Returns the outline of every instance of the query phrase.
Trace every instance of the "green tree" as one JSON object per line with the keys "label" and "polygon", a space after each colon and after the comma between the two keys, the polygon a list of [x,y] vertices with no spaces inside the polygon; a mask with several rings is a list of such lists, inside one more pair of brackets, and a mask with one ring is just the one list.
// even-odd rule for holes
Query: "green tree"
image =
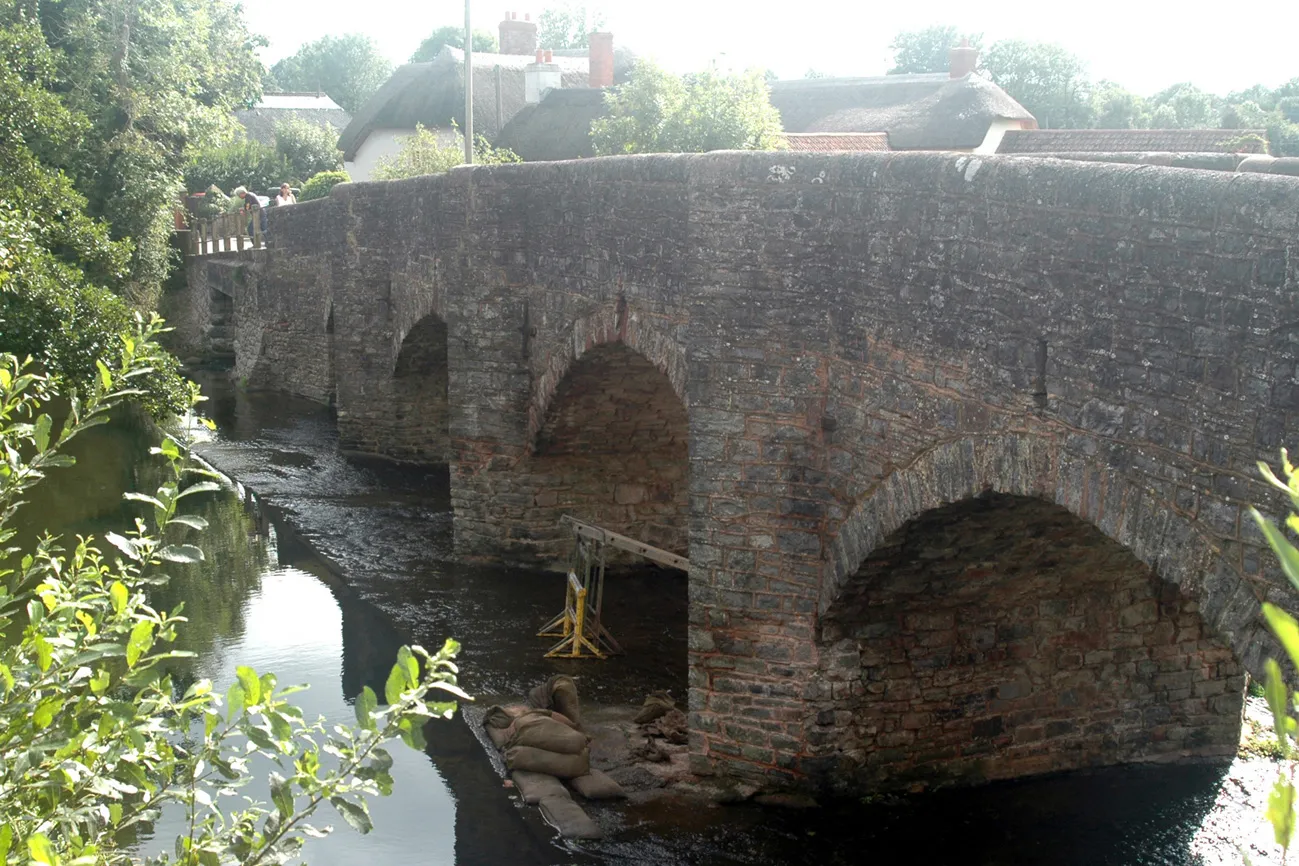
{"label": "green tree", "polygon": [[358,34],[348,34],[340,37],[328,36],[303,46],[297,53],[276,63],[270,71],[277,86],[286,91],[323,91],[348,112],[356,113],[392,73],[392,65],[384,58],[371,38]]}
{"label": "green tree", "polygon": [[603,13],[590,11],[585,4],[567,1],[548,7],[539,14],[537,22],[538,26],[538,46],[552,49],[589,48],[589,33],[602,29],[606,25]]}
{"label": "green tree", "polygon": [[1220,99],[1188,83],[1178,83],[1151,97],[1149,101],[1152,108],[1151,124],[1155,128],[1201,129],[1217,127],[1221,116]]}
{"label": "green tree", "polygon": [[1033,114],[1041,128],[1084,128],[1092,126],[1091,86],[1083,61],[1058,45],[1017,40],[995,42],[984,57],[983,66],[993,81]]}
{"label": "green tree", "polygon": [[[433,60],[447,46],[458,48],[464,48],[464,27],[448,25],[436,29],[430,36],[423,41],[410,58],[410,62],[427,62]],[[485,30],[474,30],[473,34],[472,47],[475,52],[494,53],[499,50],[497,38],[493,33]]]}
{"label": "green tree", "polygon": [[[253,103],[259,94],[262,67],[253,50],[265,42],[248,33],[239,6],[227,0],[63,0],[37,4],[40,25],[57,64],[53,88],[67,107],[85,120],[80,136],[50,161],[66,170],[87,200],[89,214],[106,220],[115,239],[130,239],[134,250],[122,281],[108,284],[143,310],[155,306],[160,286],[175,263],[169,245],[174,207],[189,152],[227,136],[233,125],[231,109]],[[6,18],[20,16],[18,0],[0,0]]]}
{"label": "green tree", "polygon": [[[96,363],[117,350],[120,334],[132,322],[129,306],[105,287],[125,285],[129,277],[132,251],[129,242],[111,240],[107,225],[86,215],[87,200],[75,190],[70,178],[45,162],[73,150],[86,126],[85,118],[67,109],[55,93],[58,72],[55,58],[35,20],[0,15],[0,351],[33,358],[47,371],[84,391],[97,377]],[[159,416],[180,409],[181,383],[174,358],[160,357],[153,373],[142,381],[142,403]]]}
{"label": "green tree", "polygon": [[960,45],[963,39],[968,41],[970,46],[977,49],[982,47],[982,34],[961,32],[957,27],[950,25],[935,25],[918,30],[899,32],[889,46],[893,54],[893,65],[888,74],[923,73],[939,73],[948,72],[950,68],[949,50]]}
{"label": "green tree", "polygon": [[[436,131],[417,125],[414,135],[408,137],[403,141],[397,154],[380,160],[373,174],[373,180],[394,180],[443,173],[464,163],[464,138],[458,129],[453,129],[451,135],[440,137]],[[497,164],[520,162],[518,156],[508,149],[492,148],[485,138],[477,135],[475,145],[475,162],[479,164]]]}
{"label": "green tree", "polygon": [[592,123],[593,146],[598,155],[662,152],[703,152],[726,149],[775,150],[783,146],[781,116],[770,103],[768,85],[759,70],[740,75],[726,75],[714,69],[683,77],[675,76],[644,60],[634,67],[629,82],[606,93],[605,98],[608,114]]}
{"label": "green tree", "polygon": [[297,197],[299,202],[304,202],[321,198],[328,196],[333,187],[341,183],[347,183],[352,182],[349,175],[345,170],[321,172],[313,176],[306,181]]}
{"label": "green tree", "polygon": [[341,169],[343,164],[342,153],[338,148],[339,135],[332,126],[323,123],[314,124],[300,118],[290,117],[277,123],[275,130],[275,151],[282,156],[289,166],[289,174],[279,179],[301,182],[320,172]]}
{"label": "green tree", "polygon": [[276,148],[257,141],[239,139],[229,144],[200,151],[193,156],[185,171],[185,184],[188,191],[202,191],[213,186],[228,192],[241,185],[261,193],[276,187],[293,173],[292,165]]}
{"label": "green tree", "polygon": [[1140,129],[1149,127],[1149,113],[1144,99],[1112,81],[1102,81],[1097,84],[1092,96],[1092,122],[1094,127],[1100,129]]}
{"label": "green tree", "polygon": [[[186,509],[191,500],[216,488],[188,458],[187,443],[168,435],[154,451],[168,471],[155,492],[125,494],[145,512],[131,532],[105,534],[108,553],[88,537],[67,546],[47,535],[28,548],[13,549],[13,520],[26,493],[69,460],[63,450],[75,436],[100,423],[129,396],[133,381],[155,360],[159,319],[128,336],[113,364],[100,363],[94,387],[70,405],[63,423],[54,422],[48,408],[60,396],[57,382],[27,369],[12,356],[0,356],[0,450],[7,455],[0,490],[0,629],[11,636],[0,648],[0,855],[3,862],[110,864],[132,862],[128,840],[149,828],[164,807],[177,808],[185,819],[172,862],[184,865],[283,863],[298,855],[304,836],[328,833],[308,823],[326,803],[351,826],[364,833],[372,829],[364,797],[391,793],[391,758],[382,745],[397,737],[414,749],[424,750],[423,727],[431,717],[449,717],[464,694],[455,684],[454,641],[433,656],[417,647],[402,647],[385,685],[385,708],[368,686],[356,701],[357,728],[310,722],[286,699],[297,688],[280,688],[274,675],[241,666],[223,700],[204,679],[182,688],[165,672],[170,661],[186,654],[173,648],[187,623],[179,610],[161,611],[148,603],[149,591],[168,579],[164,568],[205,559],[193,536],[206,528],[206,519]],[[251,779],[248,760],[255,755],[279,767],[269,775],[269,806],[232,796]]]}

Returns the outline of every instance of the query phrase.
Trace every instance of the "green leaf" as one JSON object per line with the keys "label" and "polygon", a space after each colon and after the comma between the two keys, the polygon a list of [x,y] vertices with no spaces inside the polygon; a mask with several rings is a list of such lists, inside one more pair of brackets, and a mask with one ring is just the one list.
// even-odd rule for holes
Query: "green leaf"
{"label": "green leaf", "polygon": [[236,676],[244,694],[246,704],[250,706],[258,704],[261,698],[262,691],[260,682],[255,671],[247,666],[237,666],[236,671]]}
{"label": "green leaf", "polygon": [[419,682],[419,669],[417,661],[407,646],[402,646],[397,653],[398,664],[402,665],[406,676],[406,688],[415,687]]}
{"label": "green leaf", "polygon": [[228,707],[227,716],[227,721],[232,721],[244,712],[245,704],[245,697],[243,689],[238,683],[233,683],[226,694]]}
{"label": "green leaf", "polygon": [[204,555],[202,550],[196,546],[187,544],[169,545],[159,551],[160,558],[167,561],[190,564],[204,561]]}
{"label": "green leaf", "polygon": [[96,360],[96,366],[99,374],[100,384],[105,391],[110,390],[112,386],[112,375],[109,369],[102,360]]}
{"label": "green leaf", "polygon": [[1299,622],[1283,610],[1273,604],[1265,602],[1262,606],[1262,611],[1271,629],[1287,652],[1295,666],[1299,669]]}
{"label": "green leaf", "polygon": [[365,686],[356,701],[354,709],[358,723],[368,731],[375,731],[376,723],[372,715],[377,708],[377,699],[374,692],[369,686]]}
{"label": "green leaf", "polygon": [[130,559],[137,562],[141,559],[134,542],[114,532],[108,532],[103,536],[106,540]]}
{"label": "green leaf", "polygon": [[1255,508],[1251,508],[1250,512],[1269,543],[1278,559],[1287,578],[1295,588],[1299,590],[1299,551],[1295,548],[1278,528],[1260,514]]}
{"label": "green leaf", "polygon": [[194,494],[206,492],[215,492],[220,491],[221,487],[213,482],[205,481],[198,482],[186,488],[178,494],[176,498],[179,499]]}
{"label": "green leaf", "polygon": [[[15,686],[15,679],[10,668],[6,665],[0,663],[0,682],[3,682],[6,693],[11,692]],[[3,862],[3,858],[0,856],[0,862]]]}
{"label": "green leaf", "polygon": [[101,696],[106,693],[111,683],[111,677],[108,671],[101,669],[94,676],[90,681],[90,686],[93,694],[97,696]]}
{"label": "green leaf", "polygon": [[184,525],[199,531],[202,531],[208,528],[208,522],[205,518],[195,515],[177,515],[168,521],[167,525],[177,524]]}
{"label": "green leaf", "polygon": [[42,730],[50,726],[55,716],[62,707],[64,702],[62,697],[51,697],[39,703],[32,715],[33,723],[37,729]]}
{"label": "green leaf", "polygon": [[28,838],[28,848],[30,857],[33,862],[53,866],[59,865],[59,859],[52,846],[48,837],[41,833],[36,833]]}
{"label": "green leaf", "polygon": [[155,622],[148,620],[144,620],[137,623],[132,629],[126,651],[126,659],[128,667],[134,667],[139,660],[153,645],[154,637]]}
{"label": "green leaf", "polygon": [[272,772],[270,776],[270,786],[272,799],[282,819],[288,819],[294,812],[294,796],[289,782],[276,772]]}
{"label": "green leaf", "polygon": [[177,460],[180,456],[180,452],[176,442],[170,438],[165,438],[161,444],[160,449],[161,453],[170,460]]}
{"label": "green leaf", "polygon": [[390,706],[400,703],[402,693],[405,689],[405,672],[400,664],[394,664],[385,685],[385,699]]}
{"label": "green leaf", "polygon": [[49,446],[50,434],[52,427],[52,418],[47,414],[41,414],[36,420],[33,430],[33,436],[36,446],[39,451],[44,452]]}
{"label": "green leaf", "polygon": [[1275,840],[1283,849],[1288,850],[1293,837],[1295,826],[1295,789],[1282,773],[1278,778],[1269,797],[1266,815],[1273,828]]}
{"label": "green leaf", "polygon": [[[8,854],[12,846],[13,838],[13,829],[11,824],[7,823],[0,827],[0,863],[7,863]],[[0,372],[5,372],[1,369]]]}
{"label": "green leaf", "polygon": [[368,834],[373,828],[370,818],[363,805],[354,804],[340,797],[336,796],[330,798],[330,802],[349,825],[362,834]]}
{"label": "green leaf", "polygon": [[45,638],[40,635],[36,635],[33,642],[37,652],[37,660],[39,669],[43,672],[48,671],[52,663],[53,653],[53,648]]}
{"label": "green leaf", "polygon": [[125,609],[128,599],[128,591],[124,584],[119,581],[115,581],[110,587],[109,592],[115,614],[121,615]]}
{"label": "green leaf", "polygon": [[137,501],[146,503],[158,509],[164,509],[163,503],[153,496],[136,492],[124,492],[123,499],[130,501]]}

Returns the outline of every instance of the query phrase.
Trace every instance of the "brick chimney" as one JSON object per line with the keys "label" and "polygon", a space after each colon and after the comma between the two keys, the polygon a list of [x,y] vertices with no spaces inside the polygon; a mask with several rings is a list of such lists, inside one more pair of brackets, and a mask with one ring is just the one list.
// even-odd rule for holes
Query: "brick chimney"
{"label": "brick chimney", "polygon": [[530,15],[525,13],[523,20],[518,20],[517,13],[509,11],[499,25],[499,35],[500,53],[507,55],[533,55],[537,48],[537,24],[530,21]]}
{"label": "brick chimney", "polygon": [[589,85],[593,88],[602,88],[612,86],[614,77],[614,63],[613,34],[605,32],[594,32],[589,35]]}
{"label": "brick chimney", "polygon": [[963,38],[960,46],[949,49],[950,75],[952,79],[962,78],[976,71],[979,53],[977,49],[970,46],[967,39]]}

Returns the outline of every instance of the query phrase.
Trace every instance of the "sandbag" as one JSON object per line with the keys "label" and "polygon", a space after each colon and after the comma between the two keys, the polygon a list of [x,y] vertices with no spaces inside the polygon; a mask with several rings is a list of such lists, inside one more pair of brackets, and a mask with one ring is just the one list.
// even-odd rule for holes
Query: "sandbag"
{"label": "sandbag", "polygon": [[526,770],[550,775],[564,779],[585,775],[589,772],[589,749],[584,749],[578,754],[562,754],[525,746],[514,746],[506,749],[504,754],[507,767],[512,770]]}
{"label": "sandbag", "polygon": [[493,744],[498,750],[504,751],[507,743],[514,730],[512,725],[505,728],[501,728],[489,726],[485,728],[486,733]]}
{"label": "sandbag", "polygon": [[633,720],[637,724],[646,724],[654,721],[675,708],[675,702],[671,699],[669,691],[659,690],[652,693],[645,698],[641,709]]}
{"label": "sandbag", "polygon": [[512,724],[516,718],[534,710],[529,707],[523,705],[497,706],[489,707],[483,718],[483,726],[490,728],[505,728]]}
{"label": "sandbag", "polygon": [[577,754],[587,747],[588,739],[585,735],[559,721],[548,714],[538,713],[528,714],[517,719],[509,729],[512,733],[507,740],[506,747],[525,746],[562,754]]}
{"label": "sandbag", "polygon": [[594,768],[586,775],[577,777],[569,780],[568,784],[578,793],[586,799],[594,800],[617,799],[626,798],[627,794],[619,784],[602,771]]}
{"label": "sandbag", "polygon": [[557,797],[562,799],[569,797],[568,791],[556,777],[546,774],[523,770],[516,770],[511,773],[511,778],[524,801],[529,805],[536,805],[545,799]]}
{"label": "sandbag", "polygon": [[570,798],[549,798],[541,801],[540,806],[543,817],[560,832],[561,836],[572,839],[599,839],[604,836],[598,825]]}
{"label": "sandbag", "polygon": [[582,726],[578,693],[576,685],[572,678],[565,675],[554,675],[547,682],[530,691],[528,701],[531,706],[542,709],[554,710],[566,716],[580,730]]}

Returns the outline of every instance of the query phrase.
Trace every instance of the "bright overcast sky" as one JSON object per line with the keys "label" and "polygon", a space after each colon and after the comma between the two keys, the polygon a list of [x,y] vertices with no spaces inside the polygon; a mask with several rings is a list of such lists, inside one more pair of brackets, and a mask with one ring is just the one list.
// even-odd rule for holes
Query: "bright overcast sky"
{"label": "bright overcast sky", "polygon": [[[1299,75],[1299,3],[1284,2],[1263,7],[1201,7],[1164,0],[1103,0],[1058,4],[1021,0],[923,0],[915,3],[821,0],[766,5],[708,0],[598,0],[586,5],[603,10],[615,41],[680,73],[700,69],[713,59],[733,68],[768,67],[782,77],[801,77],[810,67],[834,75],[884,74],[890,57],[887,45],[896,32],[942,22],[985,33],[985,44],[1008,37],[1059,43],[1088,61],[1093,78],[1110,78],[1139,93],[1150,94],[1178,81],[1190,81],[1209,91],[1224,93],[1259,83],[1274,86]],[[263,57],[269,64],[292,53],[302,44],[325,35],[360,32],[372,37],[395,64],[404,62],[426,34],[442,24],[463,24],[463,4],[455,0],[243,0],[249,25],[271,41]],[[474,1],[475,28],[494,29],[507,8],[535,15],[548,4],[543,0],[530,5],[519,0]]]}

